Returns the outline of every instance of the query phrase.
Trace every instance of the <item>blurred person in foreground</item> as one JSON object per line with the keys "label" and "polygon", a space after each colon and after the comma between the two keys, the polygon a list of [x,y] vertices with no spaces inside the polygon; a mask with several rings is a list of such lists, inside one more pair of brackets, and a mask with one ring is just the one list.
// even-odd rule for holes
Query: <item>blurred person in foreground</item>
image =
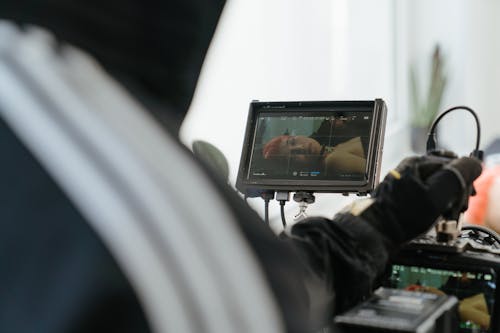
{"label": "blurred person in foreground", "polygon": [[[332,218],[311,218],[288,229],[279,239],[228,185],[206,173],[211,178],[219,196],[223,197],[239,219],[238,227],[257,258],[271,288],[287,332],[312,332],[327,324],[334,314],[347,309],[366,297],[378,284],[392,252],[401,244],[428,230],[439,215],[454,203],[468,197],[472,182],[481,172],[481,163],[471,158],[461,158],[448,162],[425,156],[406,159],[386,177],[369,199],[357,201]],[[115,261],[102,242],[47,174],[28,153],[6,124],[0,120],[0,150],[5,158],[0,166],[2,187],[0,194],[0,332],[148,332],[149,328],[133,290]],[[101,66],[102,72],[121,86],[164,125],[165,130],[176,136],[190,103],[203,60],[225,1],[178,0],[174,1],[133,0],[114,1],[78,0],[3,0],[0,4],[0,16],[7,25],[22,32],[32,26],[46,30],[54,41],[48,44],[56,51],[70,45],[93,58]]]}

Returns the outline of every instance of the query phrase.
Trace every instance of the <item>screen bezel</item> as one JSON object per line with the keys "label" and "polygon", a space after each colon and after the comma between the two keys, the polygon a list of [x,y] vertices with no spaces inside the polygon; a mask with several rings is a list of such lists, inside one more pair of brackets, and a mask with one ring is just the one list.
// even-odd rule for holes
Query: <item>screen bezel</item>
{"label": "screen bezel", "polygon": [[[373,101],[325,101],[303,102],[252,102],[250,106],[236,186],[242,193],[247,193],[248,189],[285,191],[304,191],[338,193],[358,193],[365,194],[371,192],[378,183],[386,116],[387,108],[382,100],[378,99]],[[248,177],[253,149],[258,116],[262,113],[275,113],[279,115],[288,114],[292,116],[308,116],[315,112],[325,112],[329,110],[336,112],[343,112],[360,111],[370,113],[372,117],[372,125],[369,137],[366,174],[364,180],[335,180],[283,179],[254,179]]]}

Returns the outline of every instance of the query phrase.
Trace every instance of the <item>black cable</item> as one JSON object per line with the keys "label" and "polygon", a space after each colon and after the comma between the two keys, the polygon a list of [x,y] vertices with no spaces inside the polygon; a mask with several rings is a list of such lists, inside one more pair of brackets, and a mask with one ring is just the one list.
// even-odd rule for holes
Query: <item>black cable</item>
{"label": "black cable", "polygon": [[284,211],[284,207],[286,202],[285,200],[280,200],[280,210],[282,223],[284,228],[285,228],[287,224],[286,225],[286,220]]}
{"label": "black cable", "polygon": [[485,233],[486,234],[492,238],[497,242],[498,246],[500,246],[500,235],[493,230],[483,226],[475,225],[466,225],[461,228],[462,231],[467,230],[468,230]]}
{"label": "black cable", "polygon": [[428,134],[427,147],[427,153],[435,149],[436,149],[436,138],[435,133],[436,127],[440,120],[447,114],[453,111],[461,109],[470,112],[473,116],[475,120],[476,124],[476,144],[475,149],[472,154],[473,156],[477,157],[482,160],[482,153],[479,149],[480,143],[480,137],[481,135],[479,118],[478,117],[474,110],[469,107],[465,106],[456,106],[450,108],[446,110],[435,119],[432,125]]}
{"label": "black cable", "polygon": [[265,212],[264,216],[264,220],[267,225],[269,225],[269,205],[270,199],[266,199],[268,198],[264,199],[265,207],[264,212]]}
{"label": "black cable", "polygon": [[264,220],[267,225],[269,225],[269,204],[270,200],[274,199],[275,192],[272,190],[263,190],[265,191],[261,191],[260,194],[261,198],[263,199],[265,204],[264,208],[265,208],[264,216]]}

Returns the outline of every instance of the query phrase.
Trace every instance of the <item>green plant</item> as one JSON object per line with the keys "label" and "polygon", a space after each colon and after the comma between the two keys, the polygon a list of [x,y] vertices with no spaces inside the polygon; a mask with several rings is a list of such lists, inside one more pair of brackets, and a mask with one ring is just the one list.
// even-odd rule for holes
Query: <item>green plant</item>
{"label": "green plant", "polygon": [[444,60],[439,45],[436,45],[433,52],[431,74],[427,94],[426,96],[421,96],[419,86],[419,80],[414,63],[410,68],[411,122],[412,127],[424,128],[429,128],[439,111],[447,81],[444,71]]}

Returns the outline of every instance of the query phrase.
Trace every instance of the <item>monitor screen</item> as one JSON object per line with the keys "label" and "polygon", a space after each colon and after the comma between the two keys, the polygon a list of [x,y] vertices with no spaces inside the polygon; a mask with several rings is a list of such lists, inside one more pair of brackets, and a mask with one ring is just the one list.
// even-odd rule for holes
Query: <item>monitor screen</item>
{"label": "monitor screen", "polygon": [[302,115],[267,113],[261,113],[257,120],[255,138],[253,144],[253,152],[250,163],[248,178],[259,179],[299,179],[322,180],[354,180],[359,181],[366,178],[367,154],[373,117],[368,111],[348,111],[312,112],[308,115]]}
{"label": "monitor screen", "polygon": [[449,270],[415,266],[401,265],[393,265],[391,274],[386,286],[388,287],[406,290],[428,292],[438,294],[455,295],[459,300],[460,329],[459,332],[476,333],[483,333],[490,332],[492,312],[495,304],[496,278],[494,271],[454,270]]}
{"label": "monitor screen", "polygon": [[369,192],[377,181],[385,123],[385,104],[380,100],[355,102],[288,102],[252,103],[243,147],[237,186],[240,190],[250,187],[279,190],[314,190],[326,192]]}

